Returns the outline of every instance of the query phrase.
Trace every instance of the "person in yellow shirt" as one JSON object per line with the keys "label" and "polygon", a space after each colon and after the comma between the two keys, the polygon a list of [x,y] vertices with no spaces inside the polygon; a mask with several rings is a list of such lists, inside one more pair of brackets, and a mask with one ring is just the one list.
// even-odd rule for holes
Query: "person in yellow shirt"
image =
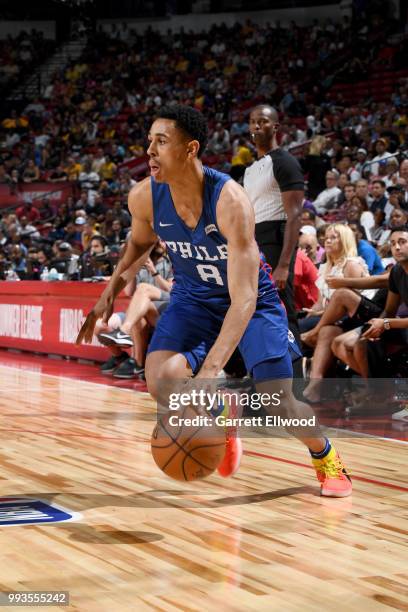
{"label": "person in yellow shirt", "polygon": [[69,182],[70,181],[74,181],[78,180],[79,175],[82,171],[82,166],[80,163],[76,162],[74,158],[72,157],[68,157],[66,164],[63,165],[63,170],[67,173]]}
{"label": "person in yellow shirt", "polygon": [[105,154],[105,161],[101,166],[99,170],[99,175],[103,181],[104,180],[111,181],[114,177],[116,172],[117,166],[113,162],[108,154]]}
{"label": "person in yellow shirt", "polygon": [[231,162],[233,166],[238,165],[247,166],[251,164],[254,160],[253,154],[249,148],[246,143],[245,138],[241,137],[238,141],[238,146],[235,154],[232,158]]}

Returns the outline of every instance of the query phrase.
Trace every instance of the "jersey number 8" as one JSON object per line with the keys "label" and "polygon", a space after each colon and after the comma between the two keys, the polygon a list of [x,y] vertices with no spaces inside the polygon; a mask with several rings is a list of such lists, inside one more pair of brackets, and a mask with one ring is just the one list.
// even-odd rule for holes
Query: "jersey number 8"
{"label": "jersey number 8", "polygon": [[197,271],[201,279],[205,282],[209,283],[214,282],[218,285],[224,286],[223,280],[219,271],[216,266],[210,265],[205,265],[199,264],[201,265],[197,265]]}

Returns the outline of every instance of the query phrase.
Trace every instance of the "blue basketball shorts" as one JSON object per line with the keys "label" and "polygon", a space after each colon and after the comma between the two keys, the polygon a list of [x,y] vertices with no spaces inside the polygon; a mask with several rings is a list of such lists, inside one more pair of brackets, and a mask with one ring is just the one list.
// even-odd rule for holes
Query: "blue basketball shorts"
{"label": "blue basketball shorts", "polygon": [[[172,296],[169,306],[160,318],[148,348],[148,353],[163,350],[179,353],[184,355],[194,374],[199,371],[208,353],[219,335],[228,307],[198,302],[176,299]],[[262,362],[277,363],[282,357],[285,364],[289,355],[291,361],[300,357],[301,353],[288,327],[285,309],[278,299],[269,299],[258,304],[255,312],[238,346],[248,372],[254,375],[254,367]],[[277,365],[278,370],[282,371],[282,365]],[[272,372],[272,366],[268,366]]]}

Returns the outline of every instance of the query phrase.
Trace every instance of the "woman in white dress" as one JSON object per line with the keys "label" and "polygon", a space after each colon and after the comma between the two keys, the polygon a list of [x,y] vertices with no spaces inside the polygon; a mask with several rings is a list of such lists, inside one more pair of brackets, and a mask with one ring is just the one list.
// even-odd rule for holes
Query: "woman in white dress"
{"label": "woman in white dress", "polygon": [[[357,255],[357,248],[353,232],[348,226],[341,224],[332,224],[327,229],[325,239],[326,262],[320,266],[316,284],[319,290],[318,300],[308,312],[307,318],[315,317],[316,323],[326,308],[335,290],[330,288],[327,283],[327,277],[347,277],[358,278],[369,276],[368,268],[364,260]],[[320,384],[334,360],[334,356],[331,350],[331,345],[334,338],[344,332],[340,324],[323,326],[317,335],[310,378],[310,382],[304,392],[305,397],[312,401],[320,401]],[[313,335],[313,330],[302,335],[302,340],[308,344],[315,344],[309,341]],[[374,290],[367,290],[360,292],[369,299],[373,298]]]}

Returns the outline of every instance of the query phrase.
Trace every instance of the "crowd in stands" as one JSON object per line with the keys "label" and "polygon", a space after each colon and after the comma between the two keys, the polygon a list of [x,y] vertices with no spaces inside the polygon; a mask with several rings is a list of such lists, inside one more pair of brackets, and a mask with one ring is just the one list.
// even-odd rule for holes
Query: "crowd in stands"
{"label": "crowd in stands", "polygon": [[[296,266],[296,304],[300,314],[307,308],[320,317],[334,292],[326,281],[325,269],[340,276],[362,277],[384,274],[394,264],[390,243],[391,228],[408,223],[408,168],[407,145],[408,72],[404,64],[408,41],[399,24],[374,15],[364,21],[344,18],[341,24],[314,22],[312,26],[269,24],[258,26],[248,21],[230,28],[222,24],[202,33],[187,32],[159,34],[150,28],[142,36],[123,24],[105,32],[100,30],[90,38],[81,58],[56,74],[42,96],[0,118],[0,186],[17,196],[23,184],[72,182],[72,195],[56,208],[51,196],[33,202],[28,198],[16,208],[4,209],[0,221],[0,279],[96,279],[110,276],[124,243],[131,223],[125,200],[136,180],[128,161],[144,157],[146,132],[159,106],[180,101],[202,110],[208,118],[211,132],[204,161],[240,180],[246,167],[255,159],[248,126],[248,110],[261,100],[275,106],[280,112],[280,145],[297,155],[304,171],[307,185]],[[341,85],[370,79],[376,70],[397,74],[390,91],[367,94],[350,103],[343,95]],[[336,269],[336,259],[331,260],[327,228],[337,228],[348,247],[348,268]],[[299,320],[305,334],[311,327],[311,315]]]}
{"label": "crowd in stands", "polygon": [[[31,74],[38,66],[42,62],[52,53],[55,48],[55,42],[44,37],[43,33],[32,28],[29,32],[23,31],[16,36],[9,35],[5,40],[0,40],[0,84],[2,91],[2,95],[5,96],[7,92],[11,92],[13,88],[22,83],[24,78]],[[13,122],[13,116],[9,119]]]}

